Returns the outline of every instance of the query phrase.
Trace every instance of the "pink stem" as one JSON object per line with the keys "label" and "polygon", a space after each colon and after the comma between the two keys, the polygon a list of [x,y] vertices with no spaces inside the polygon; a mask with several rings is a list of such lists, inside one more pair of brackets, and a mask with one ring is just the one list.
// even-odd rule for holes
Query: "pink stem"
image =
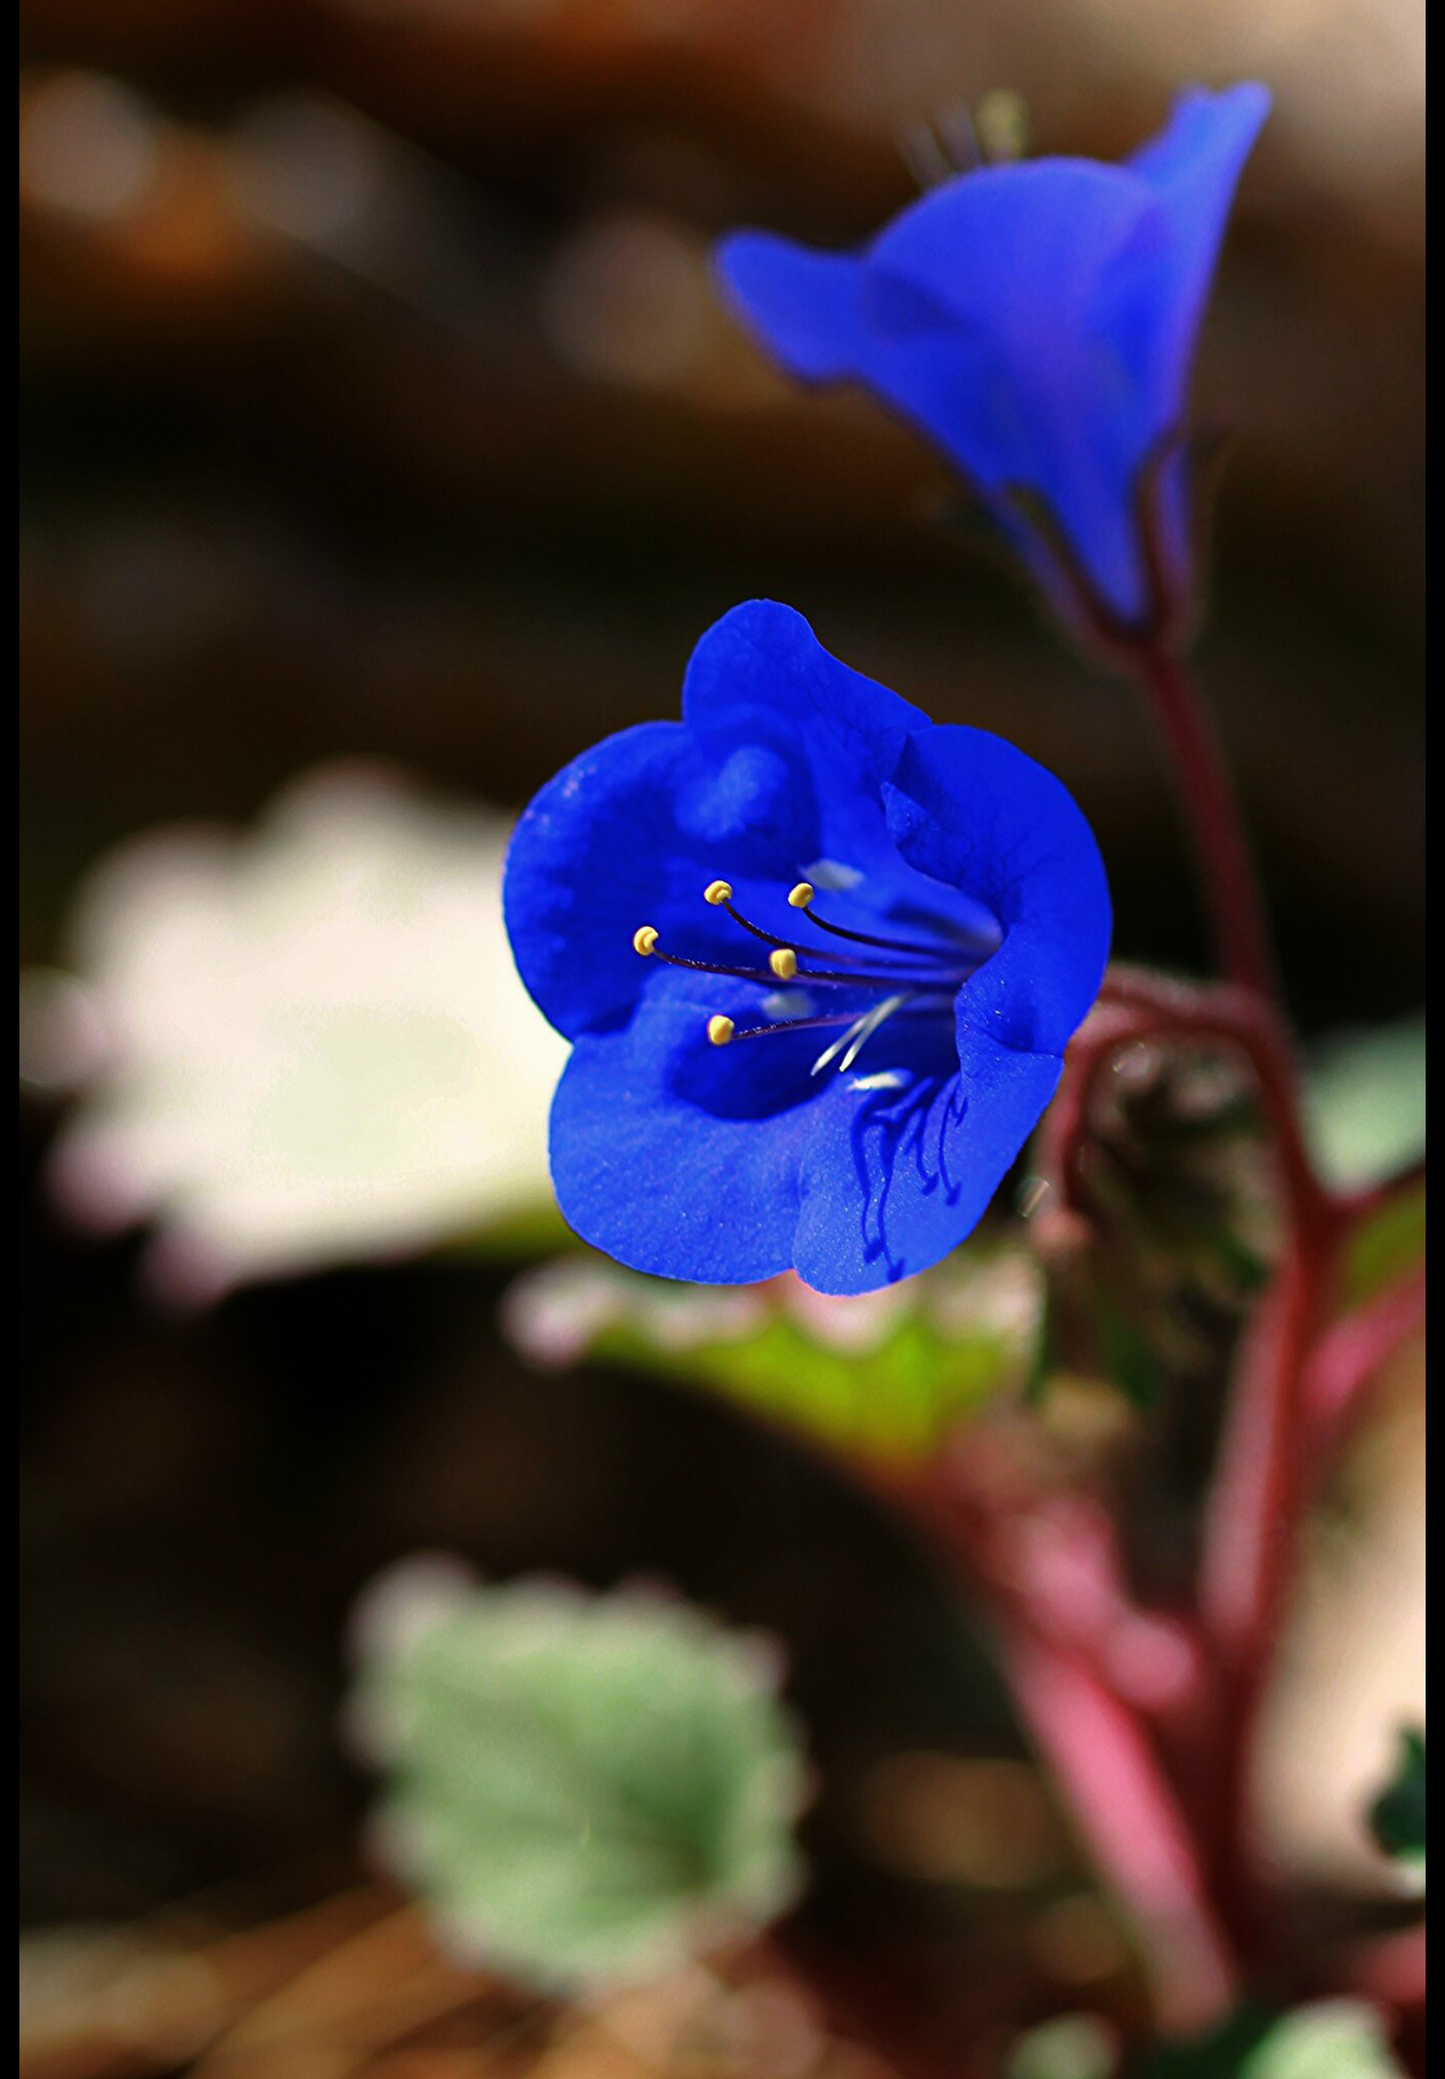
{"label": "pink stem", "polygon": [[1304,1498],[1302,1375],[1322,1303],[1314,1268],[1304,1251],[1292,1249],[1256,1316],[1241,1359],[1227,1414],[1225,1435],[1207,1507],[1200,1569],[1199,1606],[1205,1631],[1218,1657],[1214,1754],[1205,1819],[1211,1823],[1216,1877],[1237,1936],[1254,1948],[1264,1933],[1254,1855],[1250,1779],[1260,1708],[1266,1692],[1293,1565]]}
{"label": "pink stem", "polygon": [[1312,1492],[1306,1374],[1328,1310],[1342,1225],[1338,1215],[1311,1175],[1289,1194],[1294,1228],[1286,1254],[1248,1332],[1226,1411],[1224,1431],[1206,1509],[1198,1589],[1200,1617],[1219,1664],[1218,1764],[1215,1779],[1216,1869],[1237,1933],[1257,1940],[1265,1931],[1258,1909],[1258,1870],[1254,1867],[1249,1780],[1258,1722],[1287,1601],[1304,1513]]}
{"label": "pink stem", "polygon": [[[1140,1716],[1149,1705],[1123,1697],[1106,1671],[1111,1647],[1130,1616],[1149,1622],[1126,1601],[1109,1527],[1093,1507],[1066,1496],[1038,1515],[1005,1466],[988,1459],[985,1439],[974,1434],[957,1457],[936,1465],[933,1477],[894,1490],[894,1496],[963,1567],[986,1599],[1012,1695],[1039,1752],[1060,1786],[1098,1868],[1131,1913],[1147,1961],[1161,2026],[1181,2033],[1204,2027],[1228,2011],[1237,1993],[1237,1969],[1210,1900],[1190,1828]],[[1178,1679],[1188,1681],[1195,1667],[1183,1640]]]}
{"label": "pink stem", "polygon": [[1335,1324],[1320,1340],[1311,1358],[1304,1386],[1305,1414],[1315,1434],[1315,1457],[1347,1427],[1366,1389],[1401,1344],[1424,1325],[1426,1314],[1426,1269],[1422,1264]]}
{"label": "pink stem", "polygon": [[1424,2009],[1427,1999],[1427,1936],[1424,1922],[1357,1945],[1347,1958],[1341,1975],[1350,1990],[1377,2000],[1403,2014]]}
{"label": "pink stem", "polygon": [[1238,1975],[1225,1937],[1214,1915],[1188,1827],[1138,1720],[1097,1678],[1081,1658],[1058,1647],[1022,1622],[1002,1621],[1003,1655],[1013,1695],[1038,1747],[1070,1803],[1080,1831],[1103,1875],[1130,1910],[1146,1948],[1160,2025],[1166,2032],[1184,2034],[1204,2029],[1227,2014],[1238,1996]]}
{"label": "pink stem", "polygon": [[1303,1406],[1302,1379],[1322,1299],[1312,1265],[1293,1248],[1255,1315],[1240,1360],[1206,1521],[1198,1600],[1207,1630],[1229,1662],[1257,1658],[1271,1646],[1282,1575],[1288,1560],[1289,1529],[1299,1496]]}

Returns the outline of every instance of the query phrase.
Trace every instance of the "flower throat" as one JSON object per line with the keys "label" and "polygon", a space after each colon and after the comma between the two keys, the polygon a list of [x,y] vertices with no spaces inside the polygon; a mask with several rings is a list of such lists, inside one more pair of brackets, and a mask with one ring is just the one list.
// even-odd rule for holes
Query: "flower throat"
{"label": "flower throat", "polygon": [[[774,993],[762,1003],[770,1022],[739,1028],[731,1017],[718,1013],[706,1020],[706,1038],[715,1046],[788,1032],[834,1030],[838,1035],[816,1058],[809,1073],[816,1075],[835,1063],[839,1074],[849,1069],[872,1036],[893,1017],[937,1016],[951,1010],[956,993],[997,947],[975,954],[961,943],[928,943],[857,931],[824,919],[812,907],[816,891],[810,882],[799,881],[785,898],[791,910],[807,913],[810,926],[841,944],[820,947],[794,936],[782,937],[753,922],[735,906],[733,884],[718,878],[703,890],[703,901],[725,912],[742,931],[769,948],[765,966],[731,965],[691,958],[662,949],[656,927],[642,924],[632,936],[636,953],[675,967],[759,984]],[[799,1001],[788,985],[871,993],[878,999],[860,1013],[854,1008],[831,1014],[786,1015]],[[802,961],[831,963],[824,966],[802,965]]]}

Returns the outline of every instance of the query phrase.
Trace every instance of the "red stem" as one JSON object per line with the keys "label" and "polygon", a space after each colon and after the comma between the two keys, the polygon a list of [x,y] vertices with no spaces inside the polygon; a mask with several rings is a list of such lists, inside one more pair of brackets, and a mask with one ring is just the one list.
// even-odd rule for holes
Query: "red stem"
{"label": "red stem", "polygon": [[1202,989],[1124,968],[1111,968],[1105,985],[1107,1001],[1086,1023],[1068,1049],[1068,1073],[1043,1123],[1040,1146],[1041,1163],[1068,1207],[1079,1209],[1078,1157],[1087,1132],[1089,1096],[1098,1070],[1125,1045],[1163,1039],[1227,1046],[1245,1055],[1252,1070],[1267,1119],[1285,1193],[1295,1224],[1336,1228],[1343,1220],[1316,1174],[1299,1113],[1295,1067],[1272,1005],[1251,991],[1228,986]]}
{"label": "red stem", "polygon": [[[1154,1699],[1128,1694],[1110,1655],[1127,1626],[1150,1620],[1130,1603],[1112,1547],[1102,1546],[1086,1514],[1042,1506],[1037,1495],[989,1492],[958,1465],[934,1464],[931,1477],[901,1479],[864,1465],[862,1476],[926,1528],[981,1586],[989,1600],[1014,1694],[1038,1748],[1066,1794],[1095,1860],[1136,1919],[1165,2027],[1195,2029],[1224,2013],[1239,1989],[1231,1942],[1257,1946],[1266,1932],[1251,1851],[1248,1775],[1258,1718],[1292,1570],[1300,1523],[1321,1460],[1379,1365],[1423,1316],[1423,1275],[1408,1278],[1324,1334],[1339,1250],[1353,1223],[1374,1208],[1378,1194],[1334,1199],[1318,1179],[1302,1128],[1294,1063],[1272,1000],[1254,987],[1193,988],[1126,968],[1110,969],[1102,1003],[1069,1048],[1067,1076],[1042,1128],[1040,1159],[1066,1213],[1087,1203],[1082,1165],[1094,1078],[1123,1045],[1155,1039],[1230,1046],[1248,1059],[1268,1123],[1291,1228],[1287,1250],[1246,1341],[1226,1417],[1201,1556],[1199,1599],[1210,1660],[1200,1668],[1189,1633],[1153,1643],[1177,1646],[1177,1694]],[[1212,1665],[1216,1679],[1206,1731],[1216,1749],[1209,1806],[1193,1829],[1143,1723],[1148,1714],[1169,1722],[1182,1692],[1200,1700]],[[1218,916],[1259,920],[1241,846],[1233,860],[1252,899],[1243,909],[1221,904]],[[1013,1534],[1037,1516],[1046,1547]],[[1251,958],[1266,956],[1260,929]]]}
{"label": "red stem", "polygon": [[1287,1251],[1248,1334],[1230,1402],[1207,1514],[1200,1568],[1199,1610],[1219,1675],[1208,1825],[1216,1876],[1238,1934],[1258,1934],[1249,1851],[1248,1774],[1258,1716],[1291,1572],[1301,1516],[1309,1496],[1304,1374],[1325,1317],[1344,1217],[1318,1180],[1303,1133],[1293,1062],[1270,1001],[1232,986],[1201,991],[1126,972],[1114,979],[1113,1003],[1089,1022],[1070,1051],[1070,1075],[1044,1130],[1044,1162],[1067,1210],[1077,1211],[1085,1199],[1080,1171],[1092,1085],[1103,1065],[1128,1043],[1157,1038],[1229,1045],[1248,1058],[1270,1128],[1291,1228]]}
{"label": "red stem", "polygon": [[1227,979],[1272,1001],[1278,997],[1277,975],[1258,882],[1235,791],[1212,728],[1184,663],[1168,648],[1156,645],[1131,649],[1128,659],[1155,715],[1176,769],[1207,905],[1220,969]]}

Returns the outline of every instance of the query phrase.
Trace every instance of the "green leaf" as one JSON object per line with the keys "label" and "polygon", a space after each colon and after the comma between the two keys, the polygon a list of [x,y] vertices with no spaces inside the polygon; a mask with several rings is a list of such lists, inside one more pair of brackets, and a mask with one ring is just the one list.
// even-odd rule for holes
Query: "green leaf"
{"label": "green leaf", "polygon": [[362,1598],[356,1629],[360,1666],[348,1716],[360,1747],[382,1769],[385,1789],[374,1827],[378,1854],[425,1902],[453,1950],[544,1989],[573,1990],[660,1974],[717,1944],[759,1930],[793,1902],[802,1877],[792,1826],[805,1797],[806,1771],[797,1737],[778,1699],[776,1657],[763,1641],[728,1633],[692,1608],[641,1588],[594,1596],[553,1581],[478,1587],[450,1562],[418,1559],[391,1571]]}
{"label": "green leaf", "polygon": [[785,1423],[831,1446],[880,1459],[904,1460],[928,1454],[944,1431],[1005,1387],[1025,1384],[1038,1335],[1042,1285],[1028,1255],[1017,1249],[979,1249],[886,1291],[854,1298],[824,1298],[790,1275],[757,1287],[725,1290],[690,1286],[631,1273],[597,1256],[562,1261],[522,1277],[512,1289],[504,1315],[508,1332],[522,1353],[543,1364],[573,1364],[589,1358],[659,1373],[688,1386],[704,1386],[766,1418]]}
{"label": "green leaf", "polygon": [[1395,1774],[1370,1807],[1370,1827],[1380,1848],[1398,1863],[1411,1888],[1424,1891],[1426,1858],[1426,1743],[1423,1729],[1409,1728],[1401,1733]]}
{"label": "green leaf", "polygon": [[1118,2068],[1119,2043],[1115,2030],[1096,2016],[1079,2014],[1060,2017],[1034,2029],[1016,2043],[1008,2060],[1007,2079],[1112,2079]]}
{"label": "green leaf", "polygon": [[1302,2008],[1278,2021],[1241,2068],[1240,2079],[1401,2079],[1401,2069],[1392,2054],[1383,2020],[1374,2009],[1360,2002],[1339,1999]]}
{"label": "green leaf", "polygon": [[1245,2009],[1204,2040],[1157,2049],[1141,2066],[1138,2079],[1403,2079],[1378,2012],[1361,2001],[1335,2000],[1302,2007],[1282,2016],[1268,2017],[1256,2009]]}
{"label": "green leaf", "polygon": [[1353,1307],[1362,1304],[1421,1262],[1426,1255],[1426,1186],[1423,1179],[1418,1185],[1391,1195],[1384,1204],[1364,1219],[1350,1238],[1343,1275],[1346,1302]]}
{"label": "green leaf", "polygon": [[1341,1188],[1361,1187],[1386,1179],[1421,1159],[1425,1153],[1426,1073],[1426,1022],[1423,1016],[1337,1040],[1322,1053],[1308,1079],[1305,1094],[1305,1121],[1318,1161],[1327,1180]]}

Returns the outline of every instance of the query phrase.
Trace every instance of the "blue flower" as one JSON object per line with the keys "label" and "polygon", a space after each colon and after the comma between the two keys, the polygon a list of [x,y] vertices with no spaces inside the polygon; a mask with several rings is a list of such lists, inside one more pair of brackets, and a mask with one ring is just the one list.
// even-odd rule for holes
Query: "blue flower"
{"label": "blue flower", "polygon": [[951,179],[902,212],[861,255],[821,253],[760,231],[734,233],[719,249],[722,283],[738,311],[790,373],[809,382],[860,381],[938,444],[967,478],[1058,602],[1114,630],[1154,627],[1187,593],[1187,488],[1182,436],[1193,353],[1234,188],[1270,102],[1265,88],[1247,83],[1217,95],[1194,89],[1180,96],[1165,130],[1120,167],[1064,157],[982,168]]}
{"label": "blue flower", "polygon": [[684,684],[683,721],[640,724],[585,752],[542,790],[519,822],[507,864],[504,908],[520,973],[545,1015],[574,1045],[551,1111],[551,1160],[560,1209],[581,1237],[641,1271],[710,1283],[754,1282],[793,1267],[819,1291],[871,1290],[938,1261],[972,1230],[1056,1088],[1064,1046],[1096,998],[1107,956],[1111,913],[1103,865],[1085,818],[1059,781],[1003,739],[969,727],[943,726],[826,653],[797,613],[756,601],[728,613],[696,646]]}

